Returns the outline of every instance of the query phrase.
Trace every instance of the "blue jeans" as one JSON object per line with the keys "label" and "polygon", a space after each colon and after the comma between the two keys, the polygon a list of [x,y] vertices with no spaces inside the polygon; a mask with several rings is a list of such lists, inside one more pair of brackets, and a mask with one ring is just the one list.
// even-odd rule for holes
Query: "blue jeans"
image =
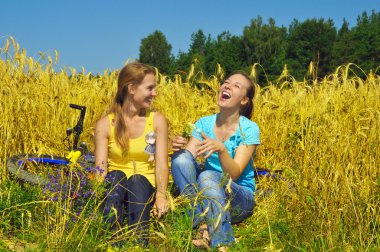
{"label": "blue jeans", "polygon": [[118,232],[122,230],[125,217],[127,217],[129,230],[134,230],[139,244],[145,247],[148,245],[150,211],[152,206],[153,198],[155,190],[145,176],[138,174],[136,174],[127,179],[126,175],[121,171],[116,170],[108,173],[105,179],[111,183],[108,185],[109,191],[103,204],[103,220],[111,225],[111,229]]}
{"label": "blue jeans", "polygon": [[[171,162],[171,169],[174,182],[178,187],[182,195],[189,197],[195,206],[195,215],[193,227],[195,227],[204,221],[207,223],[210,236],[210,242],[212,247],[217,247],[223,245],[228,245],[235,242],[233,231],[231,225],[240,222],[249,217],[253,214],[254,202],[254,194],[248,188],[241,186],[234,182],[229,183],[228,179],[225,179],[222,173],[211,170],[207,170],[201,171],[196,161],[191,153],[186,150],[181,150],[173,154]],[[196,204],[193,200],[195,200],[198,192],[202,192],[202,196],[199,196],[202,200]],[[230,206],[225,207],[229,201]],[[203,220],[201,216],[205,216],[205,220]]]}

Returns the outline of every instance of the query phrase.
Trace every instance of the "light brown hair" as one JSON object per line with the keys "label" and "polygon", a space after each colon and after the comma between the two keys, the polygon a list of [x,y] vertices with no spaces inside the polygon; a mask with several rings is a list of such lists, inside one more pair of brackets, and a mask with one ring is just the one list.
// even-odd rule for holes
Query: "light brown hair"
{"label": "light brown hair", "polygon": [[247,104],[241,106],[239,112],[239,114],[244,116],[248,118],[249,119],[251,119],[253,110],[254,109],[253,100],[253,99],[255,95],[255,83],[249,75],[242,71],[234,71],[230,76],[237,74],[242,75],[249,83],[249,88],[248,86],[246,95],[248,99],[248,100]]}
{"label": "light brown hair", "polygon": [[131,84],[136,86],[140,85],[147,74],[151,74],[155,75],[156,73],[155,69],[148,65],[137,62],[126,64],[120,71],[118,77],[118,85],[117,92],[110,110],[110,113],[114,113],[115,117],[115,140],[117,144],[119,144],[123,151],[127,151],[129,144],[128,128],[124,121],[123,114],[123,110],[128,108],[130,102],[128,98],[129,91],[128,90],[128,86]]}

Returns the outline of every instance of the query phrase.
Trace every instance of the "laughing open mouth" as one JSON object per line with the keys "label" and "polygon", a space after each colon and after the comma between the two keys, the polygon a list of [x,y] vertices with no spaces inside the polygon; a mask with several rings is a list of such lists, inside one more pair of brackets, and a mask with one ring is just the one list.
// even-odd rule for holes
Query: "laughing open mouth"
{"label": "laughing open mouth", "polygon": [[227,93],[229,92],[223,91],[222,92],[222,98],[225,99],[230,99],[231,98],[231,94]]}

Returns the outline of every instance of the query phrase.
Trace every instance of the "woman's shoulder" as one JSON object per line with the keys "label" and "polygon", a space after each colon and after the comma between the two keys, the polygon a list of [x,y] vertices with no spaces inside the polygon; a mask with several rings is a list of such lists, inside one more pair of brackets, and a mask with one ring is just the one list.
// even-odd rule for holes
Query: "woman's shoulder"
{"label": "woman's shoulder", "polygon": [[167,127],[167,120],[165,116],[161,113],[157,111],[153,111],[155,112],[150,112],[153,117],[155,127],[156,126],[160,126],[158,127],[162,126]]}
{"label": "woman's shoulder", "polygon": [[98,120],[95,125],[95,135],[103,135],[108,137],[109,136],[110,128],[110,120],[108,114],[104,116],[103,116],[99,119]]}
{"label": "woman's shoulder", "polygon": [[155,121],[159,120],[160,121],[167,121],[167,119],[161,112],[155,111],[151,111],[150,113],[149,111],[149,115],[153,117]]}
{"label": "woman's shoulder", "polygon": [[110,123],[110,121],[114,119],[114,116],[111,116],[114,114],[107,114],[101,117],[101,118],[97,120],[95,127],[98,128],[109,127]]}
{"label": "woman's shoulder", "polygon": [[240,123],[243,128],[252,128],[259,129],[259,127],[257,123],[247,118],[248,117],[241,116],[240,119]]}
{"label": "woman's shoulder", "polygon": [[216,115],[218,114],[211,114],[213,115],[208,115],[200,117],[198,121],[201,121],[207,123],[211,122],[215,122],[216,118]]}
{"label": "woman's shoulder", "polygon": [[148,111],[147,114],[148,112],[148,116],[153,116],[155,118],[166,118],[161,112],[157,111]]}

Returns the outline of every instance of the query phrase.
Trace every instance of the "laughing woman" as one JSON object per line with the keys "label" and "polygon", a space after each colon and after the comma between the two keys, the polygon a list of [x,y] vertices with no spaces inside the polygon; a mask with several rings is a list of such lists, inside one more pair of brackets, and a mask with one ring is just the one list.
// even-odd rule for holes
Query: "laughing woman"
{"label": "laughing woman", "polygon": [[[235,242],[234,236],[231,224],[237,223],[252,215],[254,206],[254,194],[255,186],[253,164],[253,157],[256,149],[260,142],[260,133],[258,125],[250,120],[253,108],[253,100],[255,89],[253,81],[244,72],[236,72],[227,78],[220,88],[218,99],[220,113],[200,118],[196,123],[191,138],[185,148],[174,153],[172,159],[172,173],[175,184],[179,187],[181,194],[193,199],[198,192],[202,192],[203,204],[196,204],[193,228],[198,227],[198,236],[193,240],[193,244],[198,247],[208,247],[217,248],[222,251]],[[195,158],[203,155],[206,159],[205,169],[201,172]],[[182,139],[178,139],[173,142],[173,147],[180,146]]]}
{"label": "laughing woman", "polygon": [[166,196],[166,192],[168,180],[167,142],[168,128],[167,121],[162,114],[150,110],[152,101],[156,94],[156,78],[154,68],[140,63],[131,63],[122,68],[118,77],[118,89],[109,113],[98,121],[95,128],[95,149],[96,165],[104,170],[102,177],[110,181],[110,192],[103,203],[104,220],[109,223],[114,231],[122,230],[125,216],[127,216],[128,226],[134,233],[139,244],[145,247],[148,243],[148,236],[150,212],[153,206],[155,214],[160,218],[168,209],[168,202]]}

